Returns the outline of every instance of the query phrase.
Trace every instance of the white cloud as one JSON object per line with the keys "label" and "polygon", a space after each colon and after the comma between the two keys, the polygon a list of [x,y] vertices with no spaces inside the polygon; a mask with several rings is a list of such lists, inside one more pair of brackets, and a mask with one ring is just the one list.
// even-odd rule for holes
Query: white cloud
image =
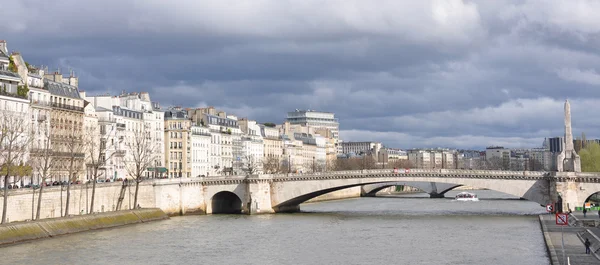
{"label": "white cloud", "polygon": [[500,12],[505,19],[516,19],[525,24],[539,24],[562,31],[583,34],[595,34],[600,33],[600,16],[597,15],[600,13],[600,2],[595,0],[572,0],[568,1],[556,0],[527,0],[520,4],[511,5]]}
{"label": "white cloud", "polygon": [[536,137],[529,138],[517,137],[494,137],[475,135],[468,135],[427,137],[397,132],[384,132],[361,130],[342,130],[339,135],[346,141],[381,141],[387,146],[407,149],[414,148],[434,148],[438,147],[455,148],[475,148],[479,149],[486,146],[495,145],[503,146],[509,148],[529,148],[541,146],[544,138]]}
{"label": "white cloud", "polygon": [[600,85],[600,75],[594,69],[584,70],[569,68],[563,68],[556,71],[557,75],[564,80],[571,81],[588,84],[595,85]]}

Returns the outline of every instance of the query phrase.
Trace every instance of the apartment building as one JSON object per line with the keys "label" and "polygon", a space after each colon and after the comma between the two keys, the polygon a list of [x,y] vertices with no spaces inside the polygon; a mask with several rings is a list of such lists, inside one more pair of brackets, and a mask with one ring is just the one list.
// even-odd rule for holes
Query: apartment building
{"label": "apartment building", "polygon": [[184,177],[188,178],[192,176],[192,159],[191,132],[192,122],[185,111],[180,108],[170,108],[164,112],[164,132],[166,161],[165,164],[168,169],[168,176],[178,178]]}
{"label": "apartment building", "polygon": [[192,125],[190,129],[191,137],[190,135],[191,157],[191,176],[194,177],[205,176],[209,176],[210,172],[210,155],[211,135],[209,130],[207,127],[196,125]]}
{"label": "apartment building", "polygon": [[107,178],[116,179],[130,177],[127,172],[126,161],[130,161],[131,151],[128,147],[134,140],[136,136],[143,132],[149,136],[154,154],[152,166],[143,174],[147,177],[159,177],[166,176],[167,170],[165,166],[164,117],[164,113],[157,102],[152,102],[147,92],[139,92],[127,93],[123,92],[118,96],[113,96],[109,94],[93,96],[86,96],[86,100],[92,104],[98,117],[98,121],[101,137],[104,144],[101,145],[107,153],[108,160],[106,164],[102,169]]}

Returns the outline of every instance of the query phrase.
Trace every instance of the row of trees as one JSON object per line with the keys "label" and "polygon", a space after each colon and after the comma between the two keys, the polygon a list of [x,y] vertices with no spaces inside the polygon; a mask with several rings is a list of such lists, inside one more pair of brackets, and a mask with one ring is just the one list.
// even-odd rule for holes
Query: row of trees
{"label": "row of trees", "polygon": [[[41,219],[42,197],[46,182],[61,175],[67,175],[66,198],[63,212],[61,206],[61,216],[68,216],[70,212],[71,190],[71,184],[75,182],[82,171],[87,169],[92,185],[91,198],[88,213],[94,213],[97,180],[102,176],[102,169],[116,152],[106,152],[116,148],[119,142],[114,143],[111,147],[106,136],[110,136],[115,131],[106,133],[104,138],[97,138],[98,125],[91,125],[85,128],[76,128],[72,126],[60,126],[50,125],[44,122],[31,123],[27,114],[5,110],[0,113],[0,173],[4,183],[2,191],[3,202],[1,223],[6,223],[7,219],[8,199],[8,185],[20,183],[24,178],[29,178],[32,189],[33,202],[35,201],[37,181],[39,188],[37,199],[37,208],[32,210],[32,220]],[[130,132],[130,140],[122,145],[127,152],[123,161],[128,175],[135,181],[134,206],[138,201],[139,185],[144,179],[144,174],[148,168],[152,166],[155,160],[158,146],[153,143],[148,126],[142,126],[141,130]],[[57,151],[53,142],[62,144],[62,150]],[[60,133],[60,137],[56,137],[53,133]]]}
{"label": "row of trees", "polygon": [[586,144],[586,147],[581,150],[579,154],[581,159],[581,168],[583,172],[600,172],[600,145],[597,143]]}
{"label": "row of trees", "polygon": [[398,160],[393,162],[382,164],[378,164],[374,158],[370,156],[364,156],[366,157],[357,158],[339,159],[328,161],[325,164],[313,161],[305,164],[299,165],[288,164],[287,159],[281,160],[275,157],[267,157],[262,162],[262,166],[264,173],[269,174],[295,172],[297,170],[296,166],[301,166],[308,172],[338,171],[349,170],[354,170],[386,168],[408,168],[413,167],[409,160]]}

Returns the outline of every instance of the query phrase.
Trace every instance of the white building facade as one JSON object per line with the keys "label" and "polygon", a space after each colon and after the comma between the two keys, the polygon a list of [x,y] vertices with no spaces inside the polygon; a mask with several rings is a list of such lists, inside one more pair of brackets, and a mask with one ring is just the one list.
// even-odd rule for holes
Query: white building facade
{"label": "white building facade", "polygon": [[191,128],[190,144],[191,148],[191,155],[192,177],[207,176],[210,174],[211,142],[211,134],[208,128],[202,126],[192,125]]}

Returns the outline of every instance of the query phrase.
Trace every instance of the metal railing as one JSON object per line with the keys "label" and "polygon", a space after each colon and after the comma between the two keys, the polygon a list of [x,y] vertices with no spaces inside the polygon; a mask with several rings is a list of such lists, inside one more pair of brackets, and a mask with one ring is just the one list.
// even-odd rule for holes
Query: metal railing
{"label": "metal railing", "polygon": [[30,100],[30,104],[36,106],[50,107],[51,106],[50,102],[46,101],[36,100]]}
{"label": "metal railing", "polygon": [[79,107],[70,105],[53,102],[52,105],[52,107],[57,108],[61,108],[61,109],[77,111],[82,112],[84,111],[83,107]]}
{"label": "metal railing", "polygon": [[24,96],[16,94],[15,92],[14,94],[12,93],[6,92],[1,89],[0,90],[0,95],[5,96],[13,97],[15,98],[26,99],[24,100],[28,99],[27,95]]}

